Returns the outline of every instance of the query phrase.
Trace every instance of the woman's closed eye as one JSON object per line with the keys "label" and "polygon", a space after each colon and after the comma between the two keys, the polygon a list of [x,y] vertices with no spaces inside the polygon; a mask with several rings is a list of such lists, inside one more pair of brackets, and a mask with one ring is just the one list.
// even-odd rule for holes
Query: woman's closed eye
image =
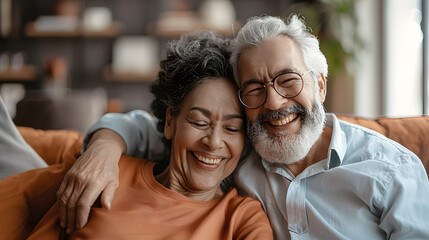
{"label": "woman's closed eye", "polygon": [[241,129],[239,128],[231,127],[227,127],[226,129],[231,132],[235,132],[233,133],[237,132],[241,132]]}
{"label": "woman's closed eye", "polygon": [[189,123],[191,123],[191,124],[199,128],[204,128],[209,127],[209,124],[207,122],[201,121],[193,121]]}
{"label": "woman's closed eye", "polygon": [[241,133],[243,129],[243,128],[242,124],[238,124],[239,123],[235,124],[229,124],[224,126],[224,130],[225,128],[228,132],[233,133]]}

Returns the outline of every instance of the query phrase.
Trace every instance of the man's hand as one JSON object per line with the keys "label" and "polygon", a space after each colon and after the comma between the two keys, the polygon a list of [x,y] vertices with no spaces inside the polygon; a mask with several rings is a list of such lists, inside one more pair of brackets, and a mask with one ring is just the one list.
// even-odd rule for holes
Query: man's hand
{"label": "man's hand", "polygon": [[107,129],[101,129],[94,133],[88,145],[87,149],[76,161],[65,177],[57,193],[58,200],[60,208],[60,223],[62,228],[67,228],[67,234],[71,234],[76,229],[80,229],[86,225],[89,215],[91,207],[102,192],[101,203],[104,208],[110,209],[110,205],[117,187],[119,183],[118,179],[119,169],[118,164],[120,157],[126,150],[126,145],[123,139],[116,133]]}

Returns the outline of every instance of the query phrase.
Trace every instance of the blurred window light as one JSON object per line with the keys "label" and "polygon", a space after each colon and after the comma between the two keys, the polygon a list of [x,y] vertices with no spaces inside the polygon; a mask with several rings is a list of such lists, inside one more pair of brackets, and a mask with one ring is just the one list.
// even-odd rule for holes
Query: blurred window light
{"label": "blurred window light", "polygon": [[412,0],[408,1],[400,0],[392,0],[390,1],[385,1],[385,48],[385,101],[386,105],[384,108],[386,116],[402,116],[419,115],[423,114],[423,100],[424,98],[422,89],[423,69],[422,53],[423,49],[423,33],[421,28],[422,16],[421,0]]}
{"label": "blurred window light", "polygon": [[382,75],[382,61],[381,52],[382,54],[381,33],[381,16],[380,12],[382,8],[379,2],[371,0],[361,0],[356,2],[356,15],[358,20],[357,29],[357,33],[362,40],[362,47],[355,49],[356,57],[355,67],[354,112],[356,115],[370,118],[379,117],[382,103],[380,94],[381,90],[380,80]]}
{"label": "blurred window light", "polygon": [[423,78],[424,98],[424,108],[423,113],[427,115],[429,114],[429,1],[423,0],[422,3],[422,27],[424,35],[423,40]]}

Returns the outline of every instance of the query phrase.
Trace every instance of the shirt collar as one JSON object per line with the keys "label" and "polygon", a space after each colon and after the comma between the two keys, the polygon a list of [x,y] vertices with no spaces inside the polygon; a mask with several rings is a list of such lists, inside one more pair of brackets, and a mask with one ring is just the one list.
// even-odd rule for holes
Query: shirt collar
{"label": "shirt collar", "polygon": [[347,148],[347,142],[346,135],[342,129],[341,128],[340,123],[336,116],[335,115],[331,113],[327,113],[326,116],[326,125],[327,127],[331,127],[333,130],[332,134],[331,141],[328,152],[328,159],[327,163],[329,169],[340,166],[342,162],[346,152]]}

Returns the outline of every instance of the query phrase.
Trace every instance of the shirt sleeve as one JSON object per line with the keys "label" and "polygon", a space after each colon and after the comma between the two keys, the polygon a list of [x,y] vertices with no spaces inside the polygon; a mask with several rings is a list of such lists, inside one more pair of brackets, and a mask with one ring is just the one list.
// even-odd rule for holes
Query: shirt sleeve
{"label": "shirt sleeve", "polygon": [[135,110],[125,114],[117,113],[110,113],[106,114],[94,125],[90,128],[85,138],[83,145],[83,151],[85,150],[92,134],[99,129],[109,129],[114,131],[120,135],[125,141],[127,148],[126,154],[135,157],[148,159],[152,161],[160,161],[165,155],[167,151],[162,141],[162,134],[157,129],[157,120],[147,112],[142,110]]}
{"label": "shirt sleeve", "polygon": [[402,162],[405,164],[398,166],[392,178],[384,196],[381,200],[380,204],[382,209],[380,220],[380,228],[386,232],[387,239],[429,239],[429,227],[428,223],[429,203],[429,183],[427,175],[421,162],[418,157],[408,156],[403,156]]}
{"label": "shirt sleeve", "polygon": [[28,144],[22,137],[9,115],[0,95],[0,166],[0,179],[29,170],[37,168],[47,167],[46,163]]}
{"label": "shirt sleeve", "polygon": [[271,227],[267,216],[263,210],[261,205],[259,201],[254,200],[249,197],[247,202],[240,207],[240,214],[236,217],[237,230],[235,235],[234,233],[234,239],[261,239],[268,240],[273,239],[273,232]]}

